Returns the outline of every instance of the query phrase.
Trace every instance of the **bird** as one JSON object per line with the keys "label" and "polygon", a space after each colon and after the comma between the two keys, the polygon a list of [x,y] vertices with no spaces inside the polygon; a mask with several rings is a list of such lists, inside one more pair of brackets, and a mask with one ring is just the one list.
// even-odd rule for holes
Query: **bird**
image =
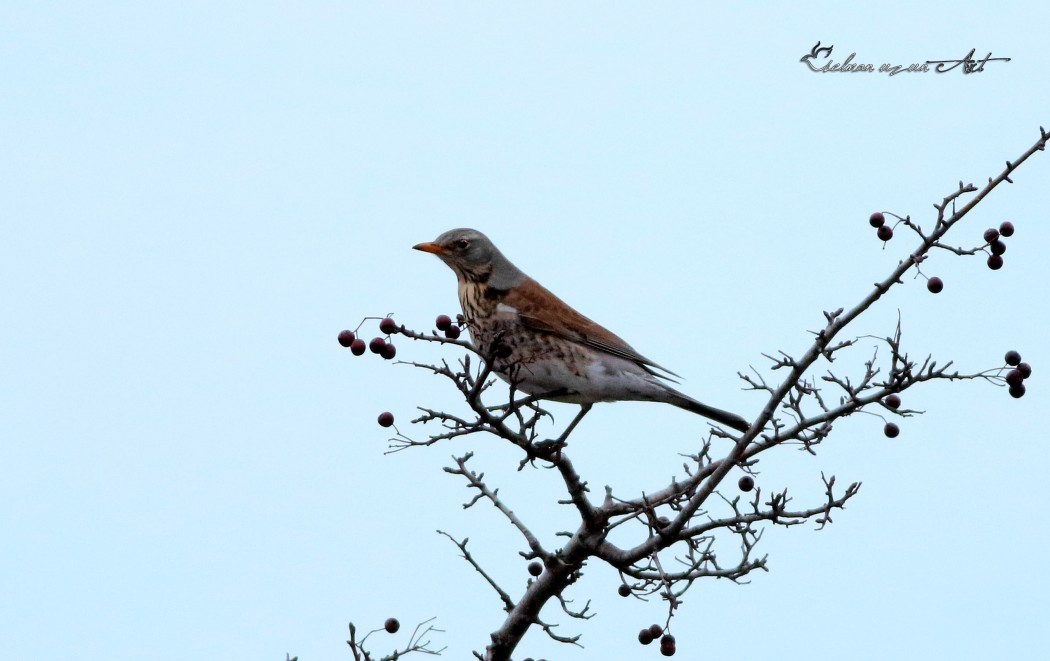
{"label": "bird", "polygon": [[520,391],[546,400],[579,404],[582,408],[572,427],[596,402],[645,401],[666,403],[700,415],[741,432],[749,430],[749,423],[738,415],[702,403],[667,385],[677,375],[643,356],[621,338],[577,311],[516,267],[483,233],[465,227],[444,232],[433,241],[414,245],[413,249],[436,255],[455,272],[458,282],[458,297],[472,342],[494,373]]}

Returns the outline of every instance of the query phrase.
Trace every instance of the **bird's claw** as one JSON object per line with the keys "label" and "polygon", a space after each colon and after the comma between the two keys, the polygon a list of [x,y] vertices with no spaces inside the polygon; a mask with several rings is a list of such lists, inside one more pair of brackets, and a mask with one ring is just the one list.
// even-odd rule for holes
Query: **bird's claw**
{"label": "bird's claw", "polygon": [[563,439],[546,439],[548,440],[539,441],[532,443],[532,450],[535,455],[541,457],[547,457],[555,455],[568,445]]}

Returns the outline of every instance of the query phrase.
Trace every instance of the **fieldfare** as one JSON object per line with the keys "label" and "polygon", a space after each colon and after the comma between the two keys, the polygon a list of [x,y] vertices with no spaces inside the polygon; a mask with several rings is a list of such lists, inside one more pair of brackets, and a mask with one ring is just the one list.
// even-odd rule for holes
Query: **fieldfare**
{"label": "fieldfare", "polygon": [[417,244],[413,248],[436,255],[457,274],[459,300],[474,345],[500,377],[524,393],[555,401],[581,404],[584,408],[577,420],[596,402],[627,401],[651,401],[667,403],[698,414],[739,431],[746,431],[749,425],[742,417],[701,403],[668,386],[663,380],[676,375],[642,356],[618,336],[576,311],[513,265],[484,234],[472,229],[455,229],[442,234],[433,242]]}

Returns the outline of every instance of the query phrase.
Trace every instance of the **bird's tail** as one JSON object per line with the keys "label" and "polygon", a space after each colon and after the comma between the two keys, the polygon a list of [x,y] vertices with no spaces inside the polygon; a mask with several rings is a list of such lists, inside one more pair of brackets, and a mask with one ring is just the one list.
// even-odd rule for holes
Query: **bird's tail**
{"label": "bird's tail", "polygon": [[673,391],[676,396],[670,403],[681,408],[703,416],[741,432],[746,432],[750,427],[749,423],[740,416],[726,411],[709,406],[676,391]]}

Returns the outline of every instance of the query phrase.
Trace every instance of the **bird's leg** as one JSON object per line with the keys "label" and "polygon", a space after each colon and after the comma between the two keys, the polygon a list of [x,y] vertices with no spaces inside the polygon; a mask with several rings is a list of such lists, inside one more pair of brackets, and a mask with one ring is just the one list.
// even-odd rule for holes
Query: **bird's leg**
{"label": "bird's leg", "polygon": [[566,440],[576,427],[589,411],[592,407],[592,403],[585,403],[581,405],[580,411],[557,439],[550,439],[540,442],[534,443],[533,447],[544,455],[559,450],[566,445]]}
{"label": "bird's leg", "polygon": [[566,438],[570,435],[577,425],[591,409],[592,405],[591,403],[585,403],[581,405],[580,411],[558,439],[558,442],[564,442]]}

